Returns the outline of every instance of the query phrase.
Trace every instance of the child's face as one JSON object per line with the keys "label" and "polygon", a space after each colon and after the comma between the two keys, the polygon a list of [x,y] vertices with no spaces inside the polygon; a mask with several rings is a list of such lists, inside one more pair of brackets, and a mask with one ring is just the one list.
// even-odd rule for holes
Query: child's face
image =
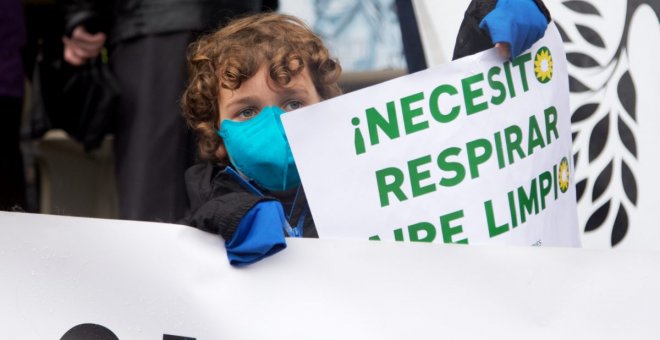
{"label": "child's face", "polygon": [[254,117],[264,108],[268,106],[279,106],[285,113],[302,107],[320,102],[321,98],[317,92],[307,68],[303,69],[301,73],[294,77],[287,86],[282,86],[270,77],[266,65],[262,65],[255,75],[242,83],[238,89],[232,90],[221,88],[219,95],[219,119],[221,124],[222,120],[244,121]]}
{"label": "child's face", "polygon": [[[223,120],[244,121],[254,117],[264,108],[268,106],[278,106],[286,112],[320,102],[321,98],[316,89],[307,68],[303,69],[301,73],[291,79],[287,86],[282,86],[271,78],[266,65],[262,65],[255,75],[242,83],[238,89],[231,90],[220,87],[219,98],[219,126]],[[225,147],[221,145],[216,152],[216,156],[221,159],[226,158],[227,154]]]}

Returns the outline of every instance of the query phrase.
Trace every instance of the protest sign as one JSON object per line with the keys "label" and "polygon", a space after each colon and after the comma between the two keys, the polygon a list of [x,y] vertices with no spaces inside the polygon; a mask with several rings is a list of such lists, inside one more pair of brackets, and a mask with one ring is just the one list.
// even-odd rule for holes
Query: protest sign
{"label": "protest sign", "polygon": [[544,37],[525,52],[511,61],[503,60],[492,50],[335,98],[286,114],[282,118],[320,237],[475,244],[482,243],[573,246],[579,246],[574,186],[571,178],[572,168],[570,120],[566,63],[560,35],[552,23]]}
{"label": "protest sign", "polygon": [[186,226],[167,224],[0,212],[0,339],[41,340],[94,340],[339,339],[476,339],[483,338],[530,339],[655,339],[660,332],[656,311],[660,301],[660,274],[657,270],[660,253],[544,247],[469,247],[431,244],[311,239],[287,239],[288,249],[251,266],[239,268],[229,266],[221,237]]}

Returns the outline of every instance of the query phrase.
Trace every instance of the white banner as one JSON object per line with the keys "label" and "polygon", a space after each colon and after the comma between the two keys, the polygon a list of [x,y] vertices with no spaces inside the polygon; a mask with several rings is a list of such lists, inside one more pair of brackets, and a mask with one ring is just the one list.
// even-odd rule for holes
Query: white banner
{"label": "white banner", "polygon": [[110,340],[323,339],[482,339],[657,339],[660,335],[657,319],[660,302],[660,252],[604,251],[546,247],[481,247],[344,240],[288,239],[288,249],[251,266],[239,269],[229,266],[222,240],[216,235],[179,225],[0,212],[0,339],[41,340]]}
{"label": "white banner", "polygon": [[492,50],[339,97],[284,115],[283,120],[320,237],[478,244],[482,243],[579,246],[574,186],[571,179],[572,167],[570,122],[566,61],[560,36],[555,26],[551,25],[545,37],[512,62],[504,61]]}

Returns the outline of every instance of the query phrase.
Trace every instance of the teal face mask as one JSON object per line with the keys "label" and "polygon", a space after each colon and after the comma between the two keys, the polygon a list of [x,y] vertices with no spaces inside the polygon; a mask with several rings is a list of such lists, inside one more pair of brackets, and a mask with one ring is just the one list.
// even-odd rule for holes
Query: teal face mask
{"label": "teal face mask", "polygon": [[255,181],[261,186],[272,191],[283,191],[297,186],[301,183],[288,141],[284,132],[280,117],[284,112],[281,108],[274,106],[267,106],[257,116],[249,120],[240,122],[225,120],[221,122],[221,128],[218,132],[219,136],[223,138],[224,144],[227,149],[230,161],[242,174]]}

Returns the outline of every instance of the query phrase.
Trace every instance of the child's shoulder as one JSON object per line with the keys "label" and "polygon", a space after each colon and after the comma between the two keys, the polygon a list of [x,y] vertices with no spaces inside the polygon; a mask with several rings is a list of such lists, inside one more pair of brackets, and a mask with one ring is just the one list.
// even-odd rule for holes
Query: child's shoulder
{"label": "child's shoulder", "polygon": [[203,162],[194,165],[187,169],[185,173],[185,183],[190,205],[193,210],[198,207],[211,200],[218,195],[226,194],[240,190],[240,186],[235,184],[233,179],[225,174],[226,166],[212,162]]}
{"label": "child's shoulder", "polygon": [[212,179],[219,173],[223,171],[225,166],[211,162],[202,162],[192,166],[185,171],[185,182],[188,189],[193,189],[196,191],[204,192],[210,190]]}
{"label": "child's shoulder", "polygon": [[213,162],[205,162],[192,165],[185,173],[185,183],[190,205],[193,210],[207,202],[221,196],[237,193],[244,194],[248,196],[263,197],[264,195],[259,190],[246,180],[241,177],[234,169],[226,165]]}

